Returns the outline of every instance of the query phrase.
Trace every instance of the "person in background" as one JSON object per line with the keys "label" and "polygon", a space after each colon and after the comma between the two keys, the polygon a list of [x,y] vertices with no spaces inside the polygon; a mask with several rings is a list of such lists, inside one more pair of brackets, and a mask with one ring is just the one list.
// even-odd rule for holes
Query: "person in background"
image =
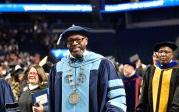
{"label": "person in background", "polygon": [[136,54],[132,55],[129,59],[130,59],[130,63],[131,63],[135,64],[136,68],[136,71],[138,75],[143,76],[145,70],[147,66],[144,64],[142,62],[138,54]]}
{"label": "person in background", "polygon": [[24,78],[25,78],[25,74],[24,67],[23,69],[20,65],[16,65],[15,68],[15,70],[13,74],[15,75],[15,78],[16,76],[20,86],[20,95],[22,93],[23,89],[26,85],[26,82]]}
{"label": "person in background", "polygon": [[141,94],[139,99],[139,103],[137,107],[137,112],[178,112],[179,108],[179,99],[178,101],[179,95],[179,66],[176,60],[174,60],[174,52],[177,48],[177,47],[173,42],[169,42],[168,41],[164,42],[161,42],[156,44],[154,48],[154,52],[157,52],[158,56],[157,56],[159,60],[158,61],[157,63],[148,67],[143,78],[143,82]]}
{"label": "person in background", "polygon": [[61,38],[66,40],[68,49],[69,49],[70,53],[63,58],[57,64],[53,66],[49,75],[49,112],[126,112],[126,98],[122,80],[118,76],[118,74],[112,62],[105,58],[101,55],[87,50],[86,47],[88,43],[89,32],[86,28],[79,26],[72,26],[67,29],[61,34]]}
{"label": "person in background", "polygon": [[11,76],[8,81],[9,84],[11,85],[12,91],[14,95],[16,101],[18,101],[21,93],[22,92],[21,89],[21,81],[23,74],[24,76],[23,71],[24,71],[21,67],[20,65],[15,65],[17,66],[14,66],[12,71],[11,74],[10,72]]}
{"label": "person in background", "polygon": [[19,99],[19,104],[21,112],[31,112],[33,111],[38,112],[37,108],[38,109],[40,109],[40,112],[42,112],[46,110],[45,107],[41,106],[43,105],[37,102],[38,104],[39,105],[34,105],[35,102],[33,102],[32,97],[32,95],[46,88],[47,88],[47,84],[46,83],[48,80],[47,74],[46,76],[44,69],[41,66],[37,65],[31,65],[33,66],[29,66],[29,68],[27,70],[27,77],[25,78],[27,82],[27,86],[25,87],[24,88],[22,93]]}
{"label": "person in background", "polygon": [[7,82],[7,81],[2,78],[0,78],[0,112],[6,112],[6,106],[5,105],[7,104],[14,103],[15,100],[10,86]]}
{"label": "person in background", "polygon": [[7,70],[6,72],[6,69],[8,69],[4,64],[0,63],[0,78],[5,78]]}
{"label": "person in background", "polygon": [[142,81],[142,77],[140,75],[136,74],[135,65],[136,64],[133,64],[129,62],[130,63],[125,63],[123,67],[123,78],[122,78],[123,80],[126,93],[126,98],[127,108],[127,112],[136,112],[136,108],[138,103],[140,92],[141,85]]}

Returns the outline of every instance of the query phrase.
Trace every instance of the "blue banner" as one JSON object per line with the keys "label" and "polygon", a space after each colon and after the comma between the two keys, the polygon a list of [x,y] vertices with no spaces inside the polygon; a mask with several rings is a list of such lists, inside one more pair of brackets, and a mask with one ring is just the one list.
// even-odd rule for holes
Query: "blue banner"
{"label": "blue banner", "polygon": [[[0,4],[0,12],[92,12],[92,8],[90,4],[89,5],[85,4],[50,4]],[[158,0],[156,1],[149,1],[137,2],[133,2],[121,4],[109,5],[105,5],[105,6],[104,10],[101,10],[101,12],[117,12],[126,11],[137,10],[153,8],[168,7],[175,6],[179,6],[179,0]]]}

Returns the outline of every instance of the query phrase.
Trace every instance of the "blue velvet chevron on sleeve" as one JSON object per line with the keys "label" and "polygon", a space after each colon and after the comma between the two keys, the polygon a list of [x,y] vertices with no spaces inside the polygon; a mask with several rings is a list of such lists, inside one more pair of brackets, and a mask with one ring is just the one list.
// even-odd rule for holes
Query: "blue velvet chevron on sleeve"
{"label": "blue velvet chevron on sleeve", "polygon": [[126,112],[126,96],[124,87],[122,79],[120,79],[116,70],[114,66],[109,60],[105,59],[103,60],[102,60],[101,64],[100,68],[101,67],[99,72],[100,72],[102,79],[102,81],[106,87],[106,90],[107,94],[105,99],[106,99],[105,105],[104,105],[105,107],[104,108],[105,112]]}

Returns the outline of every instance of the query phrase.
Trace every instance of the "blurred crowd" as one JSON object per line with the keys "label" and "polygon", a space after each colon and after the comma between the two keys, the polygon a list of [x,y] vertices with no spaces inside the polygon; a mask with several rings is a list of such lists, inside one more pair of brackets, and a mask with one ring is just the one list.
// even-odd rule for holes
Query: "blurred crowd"
{"label": "blurred crowd", "polygon": [[[14,103],[8,107],[8,103],[6,108],[12,108],[12,106],[16,106],[17,111],[19,110],[19,106],[24,109],[24,112],[30,111],[31,112],[32,110],[33,102],[31,98],[33,93],[34,93],[47,87],[48,71],[44,71],[47,70],[42,66],[47,62],[41,62],[42,58],[48,54],[48,50],[52,47],[54,47],[52,43],[50,42],[54,43],[55,39],[50,39],[49,34],[48,37],[44,34],[34,34],[32,38],[28,38],[28,33],[30,32],[22,32],[19,30],[15,30],[3,31],[3,29],[0,33],[0,79],[4,79],[9,83],[7,84],[3,84],[2,82],[0,83],[7,86],[10,85],[11,90],[5,89],[7,90],[2,90],[0,95],[2,95],[2,93],[7,94],[12,93],[14,97],[9,96],[5,99],[10,103]],[[1,104],[0,107],[0,111],[4,112],[4,108]],[[18,102],[18,105],[14,105],[17,104],[13,102]],[[1,90],[5,87],[0,87]],[[37,39],[36,36],[40,36]],[[38,64],[41,63],[41,66]]]}
{"label": "blurred crowd", "polygon": [[[25,70],[29,65],[34,64],[38,64],[41,59],[48,54],[49,50],[49,49],[57,47],[55,45],[56,38],[52,38],[50,37],[54,35],[39,34],[35,34],[33,35],[28,32],[23,31],[23,32],[20,30],[14,30],[12,29],[8,31],[1,31],[0,34],[0,75],[1,77],[5,77],[10,73],[11,73],[13,69],[16,65],[18,65],[22,66]],[[33,38],[29,37],[26,36],[31,35],[32,37]],[[39,36],[38,37],[38,38],[35,37]]]}
{"label": "blurred crowd", "polygon": [[[39,33],[33,34],[32,35],[29,31],[19,30],[9,29],[11,30],[1,30],[0,35],[0,79],[4,79],[8,82],[11,87],[14,98],[12,101],[15,102],[19,102],[20,106],[20,102],[24,103],[24,98],[20,98],[24,96],[25,100],[29,97],[23,95],[23,94],[27,95],[24,92],[24,88],[31,87],[33,88],[31,92],[37,91],[35,90],[40,90],[42,85],[47,81],[47,78],[42,78],[44,77],[48,77],[46,69],[42,67],[43,65],[43,61],[40,67],[39,64],[41,60],[41,59],[48,54],[49,51],[52,47],[55,48],[55,38],[50,38],[52,35],[49,34],[47,35],[43,33],[37,34]],[[34,88],[34,84],[29,82],[28,73],[29,75],[28,70],[29,71],[32,65],[37,70],[38,74],[41,74],[45,76],[39,76],[39,80],[37,83],[41,85],[39,86],[35,86],[35,88]],[[0,110],[2,111],[3,110],[2,106],[0,106]],[[32,74],[31,78],[36,80]],[[28,107],[22,105],[26,108],[23,109],[27,109]],[[44,82],[41,84],[38,82]],[[32,101],[30,101],[32,107]],[[31,85],[29,87],[29,84],[33,84]],[[4,90],[5,94],[7,93]],[[47,83],[46,84],[45,88],[47,85]]]}

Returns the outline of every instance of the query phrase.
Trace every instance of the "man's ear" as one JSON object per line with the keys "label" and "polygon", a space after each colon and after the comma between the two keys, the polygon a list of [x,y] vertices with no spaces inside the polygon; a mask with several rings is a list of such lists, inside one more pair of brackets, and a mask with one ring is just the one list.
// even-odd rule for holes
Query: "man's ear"
{"label": "man's ear", "polygon": [[67,44],[67,48],[71,47],[69,46],[71,45]]}
{"label": "man's ear", "polygon": [[88,43],[88,38],[86,38],[85,45],[89,44]]}
{"label": "man's ear", "polygon": [[173,59],[175,59],[175,54],[173,53],[174,54],[170,57]]}
{"label": "man's ear", "polygon": [[88,43],[88,41],[86,41],[85,44],[86,46]]}

